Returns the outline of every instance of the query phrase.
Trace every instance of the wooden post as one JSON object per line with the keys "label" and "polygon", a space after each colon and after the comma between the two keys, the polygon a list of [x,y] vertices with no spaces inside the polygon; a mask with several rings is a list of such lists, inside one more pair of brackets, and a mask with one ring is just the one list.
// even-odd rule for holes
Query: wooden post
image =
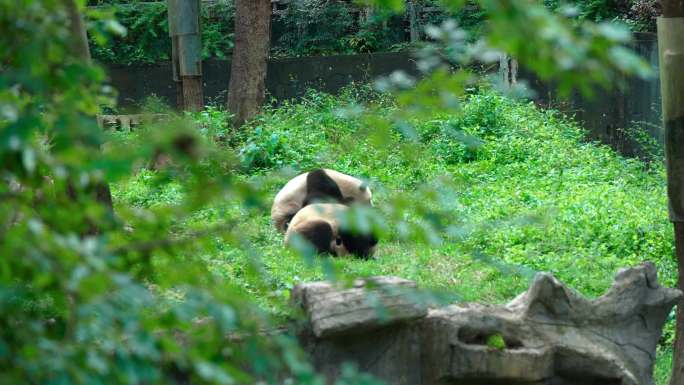
{"label": "wooden post", "polygon": [[509,88],[514,86],[517,82],[517,78],[518,66],[517,60],[514,59],[507,54],[503,54],[500,59],[499,68],[499,74],[504,85]]}
{"label": "wooden post", "polygon": [[[659,58],[663,121],[664,131],[668,188],[669,216],[674,225],[675,249],[678,266],[678,281],[677,285],[680,290],[684,290],[684,0],[662,0],[663,16],[658,19],[657,27],[658,31]],[[676,328],[676,334],[672,375],[669,385],[684,385],[684,304],[680,301],[677,307]]]}
{"label": "wooden post", "polygon": [[370,21],[370,19],[373,13],[373,8],[369,6],[367,6],[363,8],[360,13],[360,17],[361,21],[365,23]]}
{"label": "wooden post", "polygon": [[184,109],[183,91],[183,86],[182,81],[180,75],[180,67],[178,55],[178,40],[177,36],[171,36],[172,50],[172,58],[171,62],[172,66],[172,72],[173,80],[176,86],[176,107],[179,111]]}
{"label": "wooden post", "polygon": [[182,100],[182,105],[185,110],[198,111],[203,108],[203,92],[200,23],[200,0],[167,0],[168,11],[169,31],[172,41],[172,55],[174,74],[174,81],[182,83],[182,90],[177,89],[177,97]]}
{"label": "wooden post", "polygon": [[408,3],[409,22],[410,34],[410,42],[414,43],[420,40],[420,27],[418,19],[418,14],[417,10],[416,0],[409,0]]}

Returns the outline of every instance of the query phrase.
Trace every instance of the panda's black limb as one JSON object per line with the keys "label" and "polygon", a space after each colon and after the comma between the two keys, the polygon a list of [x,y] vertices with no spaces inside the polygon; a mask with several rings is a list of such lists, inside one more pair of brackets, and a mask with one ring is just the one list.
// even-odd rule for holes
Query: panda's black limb
{"label": "panda's black limb", "polygon": [[338,184],[322,169],[318,169],[312,171],[307,174],[307,195],[304,201],[306,205],[314,202],[315,201],[326,200],[343,203],[344,198]]}

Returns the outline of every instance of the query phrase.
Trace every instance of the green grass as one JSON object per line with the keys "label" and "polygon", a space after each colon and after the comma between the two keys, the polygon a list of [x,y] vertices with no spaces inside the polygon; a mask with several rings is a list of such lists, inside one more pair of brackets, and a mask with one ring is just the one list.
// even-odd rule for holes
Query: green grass
{"label": "green grass", "polygon": [[657,352],[656,365],[654,371],[654,378],[657,385],[667,385],[669,381],[671,375],[673,354],[672,349],[668,347],[669,348],[659,348]]}
{"label": "green grass", "polygon": [[[395,275],[416,281],[420,287],[456,293],[463,300],[503,303],[525,290],[534,271],[549,271],[587,296],[598,296],[609,286],[617,269],[649,260],[658,265],[661,282],[673,287],[676,277],[672,235],[667,217],[664,169],[658,164],[647,165],[638,160],[623,158],[605,146],[583,141],[584,131],[555,112],[539,110],[531,104],[521,103],[484,91],[464,99],[461,113],[412,122],[410,126],[383,136],[374,134],[378,129],[353,113],[355,100],[366,95],[344,95],[338,98],[314,93],[301,102],[266,111],[251,128],[232,136],[221,125],[225,114],[213,109],[195,117],[209,136],[221,136],[227,153],[238,153],[246,171],[238,178],[262,183],[270,199],[289,178],[274,171],[289,167],[298,172],[324,166],[371,180],[376,205],[387,217],[392,215],[390,208],[403,203],[406,214],[401,221],[384,223],[379,250],[374,260],[365,261],[351,258],[307,260],[282,246],[282,237],[270,226],[268,207],[262,204],[261,210],[247,209],[229,198],[224,205],[203,210],[182,226],[211,223],[227,217],[240,218],[234,232],[240,235],[241,245],[216,241],[214,254],[204,256],[215,272],[245,289],[267,310],[278,316],[287,316],[289,288],[301,281],[324,279],[328,270],[335,270],[348,276]],[[116,201],[146,207],[173,203],[182,194],[171,184],[152,186],[153,172],[145,171],[113,189]],[[666,384],[671,356],[665,348],[656,368],[658,384]],[[420,212],[438,215],[437,225],[423,221],[411,211],[415,204]],[[403,236],[403,224],[421,225],[425,231]],[[389,101],[374,102],[381,114],[391,114],[393,106]],[[458,133],[467,133],[479,146],[463,145]],[[446,183],[442,194],[429,195],[438,179]],[[377,150],[373,142],[382,142],[385,150]],[[417,242],[426,238],[434,242]]]}

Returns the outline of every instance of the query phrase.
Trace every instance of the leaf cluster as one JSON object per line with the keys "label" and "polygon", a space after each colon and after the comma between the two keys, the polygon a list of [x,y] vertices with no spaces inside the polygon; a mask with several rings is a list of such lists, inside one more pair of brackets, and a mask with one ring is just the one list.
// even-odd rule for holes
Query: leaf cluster
{"label": "leaf cluster", "polygon": [[[229,230],[236,219],[230,216],[208,227],[197,223],[181,232],[178,228],[203,207],[230,196],[244,202],[244,207],[263,207],[259,188],[234,178],[238,166],[234,158],[217,157],[216,147],[183,121],[168,121],[164,131],[151,130],[136,145],[131,137],[118,141],[114,135],[106,136],[93,119],[100,104],[110,103],[103,70],[72,56],[69,18],[61,0],[29,0],[21,3],[5,0],[0,1],[0,64],[0,329],[0,383],[90,384],[249,383],[287,379],[304,384],[322,384],[291,337],[284,335],[265,339],[263,331],[272,327],[268,317],[237,287],[211,273],[201,255],[219,239],[239,246],[243,239]],[[178,181],[178,200],[168,205],[126,206],[116,203],[113,211],[98,198],[98,187],[130,177],[163,154],[167,166],[152,176],[152,185]]]}

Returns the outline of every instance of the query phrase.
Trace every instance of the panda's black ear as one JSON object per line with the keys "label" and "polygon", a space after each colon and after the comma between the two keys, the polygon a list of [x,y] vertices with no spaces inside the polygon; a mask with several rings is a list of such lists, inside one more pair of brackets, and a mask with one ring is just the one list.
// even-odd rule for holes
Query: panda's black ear
{"label": "panda's black ear", "polygon": [[330,248],[333,237],[333,230],[329,223],[322,221],[312,221],[303,225],[297,232],[314,246],[318,253],[333,253]]}
{"label": "panda's black ear", "polygon": [[357,234],[351,231],[345,230],[341,230],[340,235],[342,242],[350,253],[362,258],[366,259],[371,257],[373,247],[378,244],[378,238],[373,234]]}
{"label": "panda's black ear", "polygon": [[318,169],[312,171],[307,174],[307,196],[304,201],[306,205],[316,200],[326,201],[324,200],[339,202],[343,202],[344,198],[338,185],[323,169]]}

